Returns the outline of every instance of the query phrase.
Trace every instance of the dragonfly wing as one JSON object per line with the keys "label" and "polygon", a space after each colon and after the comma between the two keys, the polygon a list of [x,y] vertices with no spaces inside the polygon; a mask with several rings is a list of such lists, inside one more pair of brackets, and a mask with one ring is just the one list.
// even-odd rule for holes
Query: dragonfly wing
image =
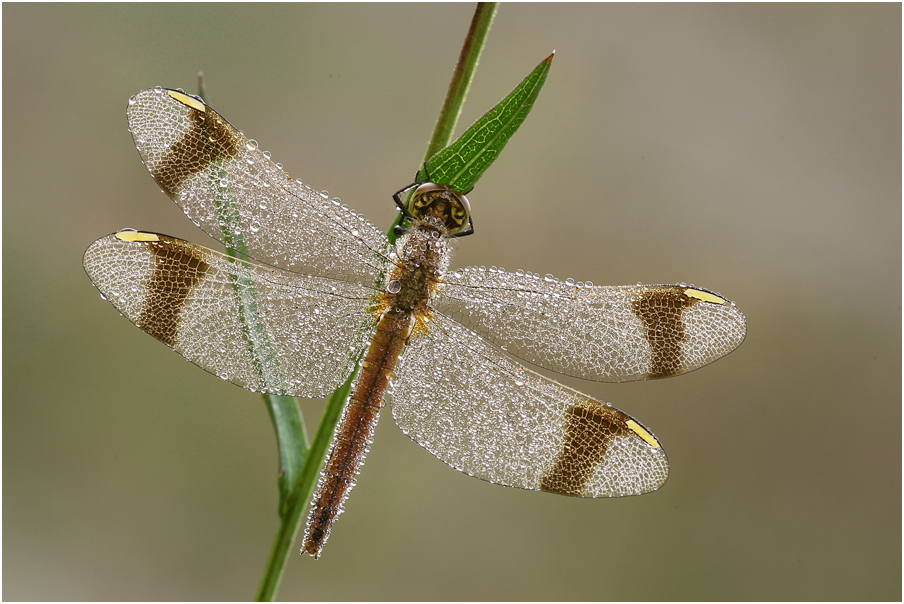
{"label": "dragonfly wing", "polygon": [[658,489],[668,476],[668,459],[656,438],[638,422],[617,409],[550,380],[510,360],[482,337],[444,316],[436,315],[429,332],[412,338],[401,357],[389,395],[395,420],[408,436],[453,468],[496,484],[584,497],[598,497],[636,495]]}
{"label": "dragonfly wing", "polygon": [[293,271],[358,281],[370,285],[382,271],[392,250],[386,236],[369,222],[323,192],[316,191],[289,176],[249,139],[198,98],[178,91],[158,88],[142,91],[130,99],[128,110],[129,127],[144,163],[162,190],[182,207],[187,216],[210,235],[236,251],[265,263]]}
{"label": "dragonfly wing", "polygon": [[590,380],[616,382],[673,376],[697,369],[727,354],[740,345],[746,334],[745,318],[735,305],[717,294],[698,288],[681,285],[591,286],[541,278],[535,275],[470,268],[449,273],[435,302],[436,310],[454,318],[519,359],[563,374]]}
{"label": "dragonfly wing", "polygon": [[87,249],[83,265],[97,288],[124,316],[192,362],[223,379],[253,391],[310,397],[327,395],[351,373],[358,353],[373,333],[374,320],[366,311],[374,290],[353,283],[303,275],[252,264],[182,240],[159,234],[124,230],[99,239]]}

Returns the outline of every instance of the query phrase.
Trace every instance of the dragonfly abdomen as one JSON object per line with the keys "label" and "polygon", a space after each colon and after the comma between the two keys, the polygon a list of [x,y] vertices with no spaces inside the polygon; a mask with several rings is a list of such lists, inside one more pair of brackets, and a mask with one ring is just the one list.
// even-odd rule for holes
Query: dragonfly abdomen
{"label": "dragonfly abdomen", "polygon": [[375,335],[368,350],[355,387],[333,439],[330,452],[313,500],[302,550],[317,558],[329,535],[330,530],[355,482],[354,478],[363,463],[367,447],[371,442],[386,390],[400,355],[410,336],[420,334],[430,320],[430,299],[436,289],[438,275],[448,266],[448,253],[442,221],[432,216],[414,225],[403,245],[402,253],[375,311],[380,313]]}
{"label": "dragonfly abdomen", "polygon": [[389,308],[382,315],[360,371],[359,377],[332,442],[330,453],[313,500],[302,550],[317,558],[329,535],[333,523],[342,510],[345,501],[355,483],[355,476],[363,463],[367,448],[371,442],[386,390],[400,354],[415,322],[415,316],[410,313],[398,313]]}

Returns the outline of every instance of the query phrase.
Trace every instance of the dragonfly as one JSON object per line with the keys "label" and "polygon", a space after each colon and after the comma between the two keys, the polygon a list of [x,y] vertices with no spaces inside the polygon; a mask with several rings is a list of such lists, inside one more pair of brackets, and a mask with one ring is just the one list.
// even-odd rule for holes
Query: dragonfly
{"label": "dragonfly", "polygon": [[690,372],[733,351],[746,337],[746,320],[735,304],[713,291],[687,284],[603,286],[493,267],[449,269],[449,249],[457,237],[474,231],[468,199],[443,183],[416,183],[393,196],[410,223],[395,244],[365,218],[336,199],[288,176],[279,164],[198,97],[159,86],[136,94],[127,104],[129,127],[142,160],[158,185],[196,225],[236,253],[229,255],[160,233],[125,229],[98,239],[86,251],[83,264],[95,287],[131,322],[206,371],[254,392],[305,397],[327,397],[358,368],[359,374],[340,418],[311,505],[302,550],[318,558],[360,470],[385,398],[401,431],[453,469],[495,484],[578,497],[618,497],[653,492],[666,482],[670,465],[658,438],[638,421],[619,410],[540,374],[537,369],[605,383],[664,378]]}

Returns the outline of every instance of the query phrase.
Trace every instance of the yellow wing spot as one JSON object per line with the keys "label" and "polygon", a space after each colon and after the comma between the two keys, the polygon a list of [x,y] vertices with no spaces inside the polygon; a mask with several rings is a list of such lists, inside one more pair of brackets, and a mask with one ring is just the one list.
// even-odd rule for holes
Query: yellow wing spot
{"label": "yellow wing spot", "polygon": [[173,90],[167,90],[167,92],[172,98],[200,112],[206,112],[206,105],[199,100],[189,95]]}
{"label": "yellow wing spot", "polygon": [[143,232],[132,230],[123,230],[116,233],[115,237],[120,240],[128,242],[148,242],[161,241],[158,235],[154,233]]}
{"label": "yellow wing spot", "polygon": [[626,420],[626,425],[639,436],[654,448],[658,449],[660,446],[659,442],[645,429],[633,420]]}
{"label": "yellow wing spot", "polygon": [[698,299],[702,301],[717,304],[724,304],[728,301],[712,293],[700,290],[688,288],[684,292],[685,295],[689,297]]}

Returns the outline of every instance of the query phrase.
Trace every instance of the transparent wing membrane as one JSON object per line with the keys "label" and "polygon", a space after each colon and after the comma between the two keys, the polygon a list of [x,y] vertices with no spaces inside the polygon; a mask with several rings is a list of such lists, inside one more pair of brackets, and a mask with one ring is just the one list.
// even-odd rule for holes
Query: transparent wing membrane
{"label": "transparent wing membrane", "polygon": [[[99,239],[85,252],[84,267],[99,290],[124,316],[192,362],[223,379],[253,391],[310,397],[326,396],[349,375],[359,352],[372,335],[374,319],[366,312],[375,290],[347,282],[296,274],[232,259],[221,253],[171,237],[126,231]],[[144,240],[122,240],[140,235]]]}
{"label": "transparent wing membrane", "polygon": [[[454,469],[496,484],[587,497],[602,497],[640,494],[659,488],[667,479],[669,462],[654,436],[621,411],[548,379],[513,362],[477,334],[439,315],[428,333],[412,339],[401,357],[389,395],[395,420],[408,436]],[[650,437],[651,443],[641,437],[636,429]],[[580,422],[585,415],[595,421]]]}
{"label": "transparent wing membrane", "polygon": [[259,148],[212,109],[197,99],[180,92],[157,88],[143,91],[130,99],[128,110],[129,126],[144,163],[164,192],[180,205],[188,217],[211,236],[234,249],[240,240],[250,257],[288,270],[356,281],[370,285],[382,271],[393,250],[384,234],[364,218],[324,192],[315,191],[300,181],[292,179]]}
{"label": "transparent wing membrane", "polygon": [[734,350],[744,339],[746,328],[744,317],[733,304],[708,291],[679,285],[596,286],[560,281],[520,272],[512,273],[497,269],[469,268],[448,273],[435,303],[436,309],[477,332],[516,358],[567,375],[591,380],[617,382],[677,375],[699,368]]}

